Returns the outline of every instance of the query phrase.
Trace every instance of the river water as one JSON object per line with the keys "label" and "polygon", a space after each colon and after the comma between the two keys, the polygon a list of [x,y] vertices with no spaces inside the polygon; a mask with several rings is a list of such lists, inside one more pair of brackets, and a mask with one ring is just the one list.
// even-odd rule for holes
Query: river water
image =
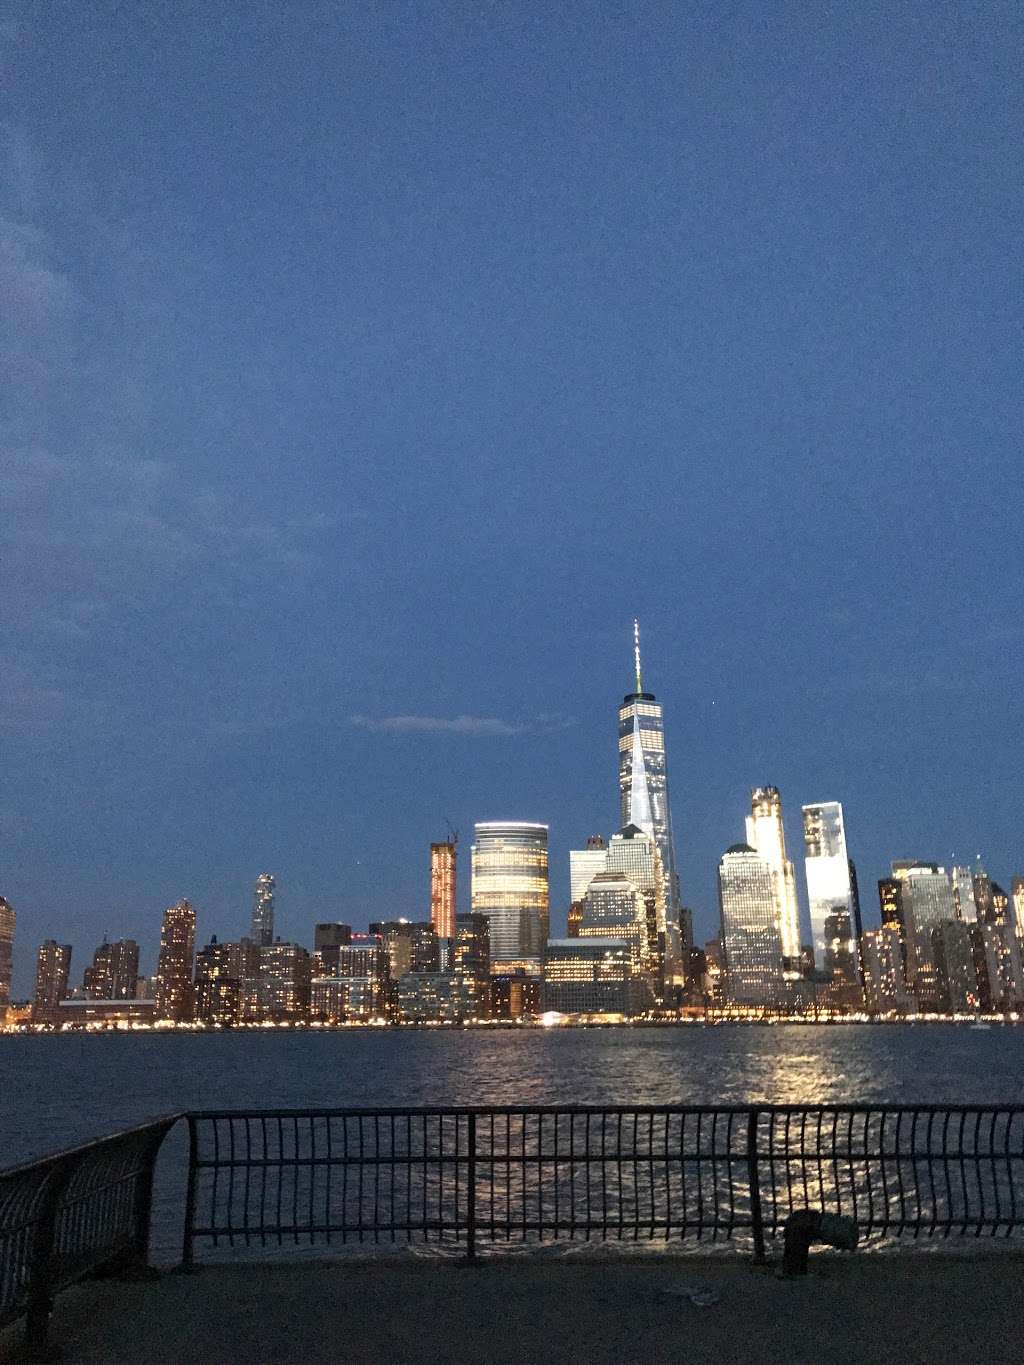
{"label": "river water", "polygon": [[532,1104],[706,1104],[870,1102],[889,1103],[1024,1103],[1024,1028],[929,1025],[804,1025],[516,1030],[381,1030],[118,1033],[0,1036],[0,1168],[159,1114],[189,1108]]}
{"label": "river water", "polygon": [[[502,1030],[382,1030],[119,1033],[0,1036],[0,1168],[172,1111],[203,1108],[584,1104],[910,1103],[982,1105],[1024,1103],[1024,1028],[929,1025],[740,1025]],[[167,1254],[179,1245],[185,1135],[179,1128],[165,1144],[163,1193],[157,1195],[155,1241]]]}

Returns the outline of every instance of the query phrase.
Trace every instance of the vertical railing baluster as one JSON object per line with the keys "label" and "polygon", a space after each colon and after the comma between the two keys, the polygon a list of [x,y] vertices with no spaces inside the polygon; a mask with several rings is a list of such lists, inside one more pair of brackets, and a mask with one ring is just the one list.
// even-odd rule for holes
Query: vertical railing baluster
{"label": "vertical railing baluster", "polygon": [[466,1259],[469,1264],[476,1263],[476,1110],[470,1110],[468,1117],[467,1152],[467,1207],[466,1236],[467,1244]]}
{"label": "vertical railing baluster", "polygon": [[[762,1265],[765,1261],[765,1242],[762,1215],[759,1170],[758,1132],[760,1110],[752,1107],[748,1113],[747,1142],[747,1169],[755,1263]],[[770,1141],[772,1130],[770,1126]]]}

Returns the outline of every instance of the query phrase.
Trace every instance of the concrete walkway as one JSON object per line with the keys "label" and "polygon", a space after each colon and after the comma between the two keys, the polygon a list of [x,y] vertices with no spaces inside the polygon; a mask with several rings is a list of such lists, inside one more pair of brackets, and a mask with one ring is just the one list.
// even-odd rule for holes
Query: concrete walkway
{"label": "concrete walkway", "polygon": [[[269,1365],[463,1365],[663,1365],[764,1365],[775,1361],[793,1365],[937,1365],[974,1359],[990,1365],[1017,1365],[1024,1357],[1024,1256],[1011,1254],[963,1258],[922,1252],[914,1255],[815,1256],[807,1280],[785,1282],[734,1257],[585,1262],[575,1259],[506,1261],[467,1268],[437,1262],[244,1264],[202,1269],[192,1276],[170,1274],[153,1283],[92,1282],[61,1296],[53,1320],[53,1341],[66,1365],[225,1365],[248,1361]],[[702,1307],[667,1291],[691,1286],[709,1289],[718,1301]],[[18,1359],[16,1328],[0,1335],[0,1359]]]}

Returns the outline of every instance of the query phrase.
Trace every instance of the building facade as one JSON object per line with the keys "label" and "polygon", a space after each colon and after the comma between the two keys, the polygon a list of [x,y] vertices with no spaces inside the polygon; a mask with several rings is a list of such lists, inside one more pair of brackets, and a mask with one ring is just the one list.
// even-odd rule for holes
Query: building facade
{"label": "building facade", "polygon": [[4,897],[0,897],[0,1018],[5,1013],[10,1004],[10,998],[12,977],[13,945],[16,923],[16,914],[12,906]]}
{"label": "building facade", "polygon": [[456,916],[454,937],[452,943],[452,968],[459,988],[458,995],[460,1018],[483,1019],[490,1017],[490,990],[491,972],[489,923],[486,916],[472,912]]}
{"label": "building facade", "polygon": [[430,916],[436,935],[440,939],[452,939],[455,932],[457,878],[457,844],[452,840],[432,843],[430,847]]}
{"label": "building facade", "polygon": [[665,885],[667,915],[672,924],[678,925],[678,912],[681,900],[669,795],[663,711],[654,694],[644,691],[641,667],[638,622],[634,621],[634,661],[635,691],[625,695],[618,712],[620,816],[622,826],[634,825],[653,837],[658,848]]}
{"label": "building facade", "polygon": [[725,973],[725,990],[729,1003],[747,1007],[776,1008],[782,1003],[783,977],[783,956],[777,909],[777,879],[772,865],[748,844],[738,844],[729,848],[720,861],[718,872],[722,943]]}
{"label": "building facade", "polygon": [[54,1013],[59,1003],[67,997],[72,950],[71,945],[58,943],[49,938],[38,949],[35,988],[32,1017],[34,1022],[54,1022]]}
{"label": "building facade", "polygon": [[751,813],[746,820],[747,845],[768,865],[772,880],[776,925],[782,947],[784,975],[792,980],[801,975],[800,961],[801,943],[795,869],[787,855],[780,789],[772,786],[754,788],[751,793]]}
{"label": "building facade", "polygon": [[193,975],[196,917],[194,909],[188,900],[183,900],[165,911],[163,915],[155,992],[156,1018],[183,1022],[190,1021],[193,1015]]}
{"label": "building facade", "polygon": [[982,1004],[974,958],[971,925],[955,919],[944,919],[932,929],[932,947],[938,982],[940,1008],[955,1014],[976,1012]]}
{"label": "building facade", "polygon": [[548,933],[549,904],[548,825],[526,822],[483,822],[475,825],[475,840],[471,853],[472,883],[471,899],[473,912],[485,914],[489,922],[492,971],[508,971],[516,964],[539,976]]}
{"label": "building facade", "polygon": [[903,946],[900,934],[894,927],[884,925],[879,929],[866,932],[861,938],[861,952],[863,964],[865,1001],[868,1011],[873,1014],[905,1014],[914,1012],[915,1002],[905,982],[903,959]]}
{"label": "building facade", "polygon": [[105,941],[95,950],[92,963],[84,972],[83,987],[87,998],[107,1000],[128,1000],[137,998],[139,970],[139,946],[135,940],[124,939],[111,943]]}
{"label": "building facade", "polygon": [[633,951],[629,943],[617,938],[575,938],[548,941],[545,959],[541,1002],[543,1010],[566,1014],[604,1015],[632,1017],[647,1009],[648,994],[644,982],[635,975],[633,967]]}
{"label": "building facade", "polygon": [[242,979],[240,998],[240,1015],[243,1023],[302,1023],[308,1020],[310,1011],[311,961],[308,951],[301,945],[279,941],[259,948],[259,969],[258,976]]}
{"label": "building facade", "polygon": [[945,869],[935,864],[898,862],[893,864],[893,876],[901,882],[901,902],[905,921],[907,978],[922,1010],[940,1010],[944,1008],[944,992],[935,955],[934,930],[946,922],[957,922],[956,907],[951,880]]}

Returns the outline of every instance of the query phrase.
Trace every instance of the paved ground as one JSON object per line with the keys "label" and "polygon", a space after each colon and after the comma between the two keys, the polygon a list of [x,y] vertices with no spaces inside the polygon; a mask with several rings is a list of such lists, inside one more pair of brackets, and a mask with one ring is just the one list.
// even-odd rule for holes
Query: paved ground
{"label": "paved ground", "polygon": [[[923,1253],[911,1256],[814,1257],[807,1280],[783,1281],[736,1258],[659,1260],[642,1262],[518,1261],[469,1268],[431,1262],[255,1264],[203,1269],[191,1276],[171,1274],[153,1283],[92,1283],[62,1296],[53,1321],[54,1342],[65,1365],[179,1365],[183,1362],[331,1365],[506,1365],[697,1365],[764,1365],[768,1362],[816,1365],[942,1365],[946,1362],[985,1361],[987,1365],[1017,1365],[1024,1357],[1024,1256],[1008,1255],[957,1258]],[[689,1286],[708,1288],[719,1300],[703,1308],[666,1291]],[[0,1335],[0,1359],[18,1359],[11,1331]]]}

